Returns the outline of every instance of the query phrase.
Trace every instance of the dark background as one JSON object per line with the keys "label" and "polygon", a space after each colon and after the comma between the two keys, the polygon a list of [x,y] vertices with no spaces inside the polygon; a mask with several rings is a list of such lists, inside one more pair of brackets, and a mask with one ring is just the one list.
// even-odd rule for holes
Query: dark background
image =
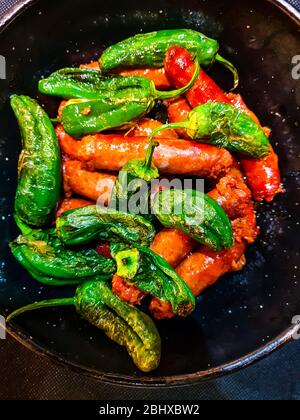
{"label": "dark background", "polygon": [[[0,386],[0,399],[93,399],[97,400],[110,399],[199,399],[289,399],[300,400],[300,342],[293,343],[254,366],[233,375],[213,381],[207,382],[200,385],[181,388],[163,389],[152,390],[148,389],[119,387],[102,384],[54,364],[46,359],[34,354],[17,343],[13,339],[9,338],[0,342],[0,359],[1,363]],[[18,0],[0,0],[0,14],[8,10],[12,5],[16,4]],[[300,7],[300,0],[290,0],[294,5]]]}

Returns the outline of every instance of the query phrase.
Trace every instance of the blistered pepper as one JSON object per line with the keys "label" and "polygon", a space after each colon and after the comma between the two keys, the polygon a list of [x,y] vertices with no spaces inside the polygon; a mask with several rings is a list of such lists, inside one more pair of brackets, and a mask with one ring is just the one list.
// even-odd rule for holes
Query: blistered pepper
{"label": "blistered pepper", "polygon": [[172,91],[158,91],[155,87],[154,82],[143,77],[131,77],[103,76],[99,71],[84,69],[64,69],[55,73],[47,79],[40,81],[39,88],[40,92],[62,97],[69,100],[64,106],[61,113],[61,121],[66,133],[76,137],[108,130],[113,128],[122,129],[131,127],[137,119],[141,118],[153,108],[157,100],[163,100],[179,96],[192,86],[199,73],[199,66],[197,62],[194,76],[185,87]]}
{"label": "blistered pepper", "polygon": [[127,243],[138,243],[149,246],[155,235],[155,230],[152,224],[140,216],[105,208],[100,206],[90,206],[70,211],[65,213],[56,221],[57,231],[60,238],[65,244],[70,246],[87,244],[95,239],[120,241]]}
{"label": "blistered pepper", "polygon": [[23,149],[19,161],[19,174],[18,185],[15,202],[15,211],[18,217],[28,224],[34,227],[41,227],[48,224],[52,221],[56,206],[60,198],[61,184],[61,167],[60,152],[58,143],[54,128],[49,118],[43,109],[37,103],[37,102],[26,96],[13,96],[11,100],[11,105],[17,118],[21,132]]}
{"label": "blistered pepper", "polygon": [[185,283],[165,260],[150,249],[135,244],[133,249],[121,244],[115,244],[111,246],[113,256],[116,260],[118,264],[118,270],[117,274],[127,280],[141,291],[151,295],[170,304],[174,313],[180,316],[186,317],[195,309],[195,299],[190,289]]}
{"label": "blistered pepper", "polygon": [[238,73],[233,64],[226,60],[218,54],[219,46],[218,41],[211,39],[196,31],[188,29],[177,29],[173,30],[163,30],[155,32],[143,34],[139,34],[111,46],[104,51],[99,60],[101,70],[107,72],[117,68],[145,66],[150,67],[162,67],[165,55],[169,47],[176,45],[187,48],[197,59],[201,66],[207,67],[212,65],[215,61],[221,63],[233,73],[234,77],[234,87],[237,87],[239,82]]}
{"label": "blistered pepper", "polygon": [[155,215],[165,228],[177,228],[200,243],[207,246],[215,251],[219,251],[225,248],[230,248],[233,244],[233,237],[232,228],[228,217],[222,208],[215,200],[197,190],[178,190],[174,189],[170,190],[161,191],[155,195],[152,207]]}
{"label": "blistered pepper", "polygon": [[92,279],[96,276],[104,280],[111,279],[116,270],[114,260],[101,257],[97,252],[91,249],[67,249],[58,238],[54,229],[46,231],[33,230],[25,235],[19,236],[15,241],[11,243],[11,249],[14,256],[21,265],[38,281],[44,284],[52,286],[62,286],[78,284],[82,283],[88,279]]}
{"label": "blistered pepper", "polygon": [[109,286],[105,283],[101,281],[89,281],[78,287],[75,297],[71,298],[59,299],[44,301],[32,304],[15,311],[7,318],[7,322],[24,313],[34,310],[52,307],[65,306],[75,306],[78,313],[86,320],[96,327],[100,329],[112,340],[118,344],[125,347],[132,358],[137,367],[144,372],[149,372],[157,368],[159,364],[161,353],[161,340],[158,332],[151,318],[137,309],[123,302],[116,296],[112,292]]}
{"label": "blistered pepper", "polygon": [[213,102],[208,102],[207,104],[198,106],[190,112],[188,119],[184,122],[168,124],[160,128],[155,129],[151,137],[155,136],[158,131],[172,128],[176,129],[180,128],[184,128],[192,139],[196,139],[201,141],[207,143],[252,157],[261,158],[268,155],[270,145],[269,141],[261,127],[254,122],[250,117],[233,106],[228,104]]}

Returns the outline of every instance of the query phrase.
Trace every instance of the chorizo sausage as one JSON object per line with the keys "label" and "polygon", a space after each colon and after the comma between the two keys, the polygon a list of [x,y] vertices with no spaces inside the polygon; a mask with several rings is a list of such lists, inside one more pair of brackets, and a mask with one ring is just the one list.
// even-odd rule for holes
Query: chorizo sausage
{"label": "chorizo sausage", "polygon": [[116,180],[116,176],[109,174],[87,171],[81,161],[73,160],[65,160],[63,164],[64,186],[66,194],[70,195],[74,193],[94,201],[94,202],[100,199],[106,205],[107,205],[112,193],[113,188]]}
{"label": "chorizo sausage", "polygon": [[[212,179],[218,179],[227,172],[234,165],[234,160],[231,154],[226,150],[213,146],[185,140],[175,139],[160,139],[159,144],[154,153],[153,162],[162,173],[180,175],[187,175],[203,177],[208,177]],[[102,170],[118,171],[122,169],[129,160],[143,158],[149,141],[148,137],[128,137],[121,135],[103,135],[99,134],[83,137],[80,142],[70,137],[63,129],[61,125],[56,128],[57,135],[63,152],[72,158],[86,163],[92,168]]]}

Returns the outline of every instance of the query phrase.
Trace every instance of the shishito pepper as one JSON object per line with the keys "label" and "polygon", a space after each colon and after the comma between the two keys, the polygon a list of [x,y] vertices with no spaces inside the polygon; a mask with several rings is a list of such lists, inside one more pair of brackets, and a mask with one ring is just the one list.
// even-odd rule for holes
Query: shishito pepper
{"label": "shishito pepper", "polygon": [[140,216],[101,207],[102,206],[88,206],[83,208],[72,210],[63,214],[56,222],[57,230],[59,236],[63,243],[70,246],[75,245],[83,245],[90,242],[94,239],[98,239],[110,241],[120,241],[128,243],[139,243],[149,247],[155,235],[155,229],[152,224]]}
{"label": "shishito pepper", "polygon": [[118,344],[125,347],[136,365],[142,372],[150,372],[158,367],[160,361],[161,351],[161,340],[155,325],[149,316],[135,308],[123,302],[116,296],[112,292],[109,286],[105,283],[101,281],[89,281],[80,286],[77,290],[75,297],[71,298],[59,299],[39,302],[22,308],[14,312],[7,319],[8,323],[15,317],[29,311],[50,307],[65,306],[75,306],[78,313],[86,320],[96,327],[104,331],[107,336]]}
{"label": "shishito pepper", "polygon": [[119,173],[119,176],[117,177],[110,204],[110,206],[118,210],[130,211],[131,204],[130,200],[134,195],[136,203],[136,194],[139,194],[139,208],[134,208],[134,213],[142,215],[148,220],[152,221],[153,219],[150,211],[150,205],[149,201],[150,197],[149,187],[149,183],[159,177],[159,171],[152,163],[155,147],[159,144],[153,140],[151,140],[147,148],[144,159],[135,159],[128,161]]}
{"label": "shishito pepper", "polygon": [[153,131],[151,138],[155,137],[159,131],[172,128],[176,129],[180,129],[184,128],[189,136],[193,139],[201,141],[203,143],[207,143],[252,157],[259,158],[263,158],[269,154],[270,144],[262,128],[245,113],[231,105],[223,103],[209,102],[207,104],[201,105],[193,109],[190,113],[186,121],[177,123],[168,124]]}
{"label": "shishito pepper", "polygon": [[180,316],[185,317],[189,315],[195,308],[195,297],[188,286],[164,259],[154,252],[149,249],[137,244],[133,245],[135,248],[128,248],[128,245],[120,244],[111,244],[111,251],[118,264],[118,275],[122,277],[131,284],[135,285],[139,289],[144,292],[171,304],[174,313]]}
{"label": "shishito pepper", "polygon": [[13,255],[22,266],[38,281],[44,284],[52,286],[61,286],[79,284],[96,276],[104,280],[110,279],[116,271],[116,266],[113,260],[102,257],[93,249],[67,249],[58,238],[54,229],[46,231],[34,230],[24,235],[20,236],[10,245]]}
{"label": "shishito pepper", "polygon": [[154,106],[156,101],[173,98],[186,92],[194,83],[199,73],[199,64],[197,63],[194,77],[185,87],[172,91],[160,91],[156,90],[154,82],[143,77],[133,77],[103,76],[98,70],[76,69],[66,69],[55,73],[48,79],[41,81],[39,86],[40,92],[67,98],[71,98],[64,107],[61,116],[61,122],[66,132],[72,136],[77,137],[89,134],[96,133],[115,128],[122,129],[131,127],[135,121],[148,113]]}
{"label": "shishito pepper", "polygon": [[233,245],[234,241],[232,229],[230,221],[223,209],[218,205],[216,201],[199,191],[195,190],[182,190],[175,189],[157,192],[152,204],[152,209],[159,220],[166,228],[175,228],[182,231],[200,243],[207,246],[215,251],[219,251],[225,248],[229,248]]}
{"label": "shishito pepper", "polygon": [[54,128],[49,118],[43,109],[37,103],[37,102],[26,96],[13,96],[11,99],[11,105],[17,118],[21,130],[23,149],[19,161],[19,176],[18,185],[15,202],[15,211],[19,219],[32,226],[37,227],[41,227],[51,222],[57,203],[60,197],[61,183],[61,167],[60,152],[58,143]]}
{"label": "shishito pepper", "polygon": [[207,37],[199,32],[188,29],[177,29],[173,30],[163,30],[155,32],[143,34],[139,34],[111,46],[105,50],[99,60],[100,68],[104,73],[120,67],[162,67],[167,50],[174,45],[186,48],[198,60],[200,65],[206,67],[211,66],[215,61],[221,63],[233,73],[234,77],[234,87],[238,87],[239,79],[238,72],[231,62],[226,60],[218,54],[219,46],[218,41]]}

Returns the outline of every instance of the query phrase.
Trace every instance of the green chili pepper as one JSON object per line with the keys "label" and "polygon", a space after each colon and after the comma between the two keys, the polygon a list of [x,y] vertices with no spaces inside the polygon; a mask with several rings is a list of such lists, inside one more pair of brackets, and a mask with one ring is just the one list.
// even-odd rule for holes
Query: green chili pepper
{"label": "green chili pepper", "polygon": [[129,78],[116,77],[115,90],[109,90],[104,94],[96,99],[74,99],[69,101],[63,109],[61,118],[63,127],[68,134],[74,137],[79,137],[112,129],[124,129],[131,128],[136,121],[151,111],[155,104],[156,100],[163,100],[179,96],[188,90],[194,83],[199,72],[199,67],[198,67],[192,80],[186,87],[177,90],[161,92],[157,91],[153,82],[143,77],[127,77]]}
{"label": "green chili pepper", "polygon": [[144,372],[149,372],[156,369],[159,365],[161,353],[161,339],[154,323],[147,315],[135,308],[121,301],[118,297],[113,294],[108,285],[101,281],[88,281],[78,288],[74,298],[60,299],[38,302],[20,309],[11,314],[7,319],[8,323],[15,317],[29,311],[50,307],[74,305],[78,313],[91,324],[100,329],[112,340],[122,346],[126,347],[129,354],[138,368]]}
{"label": "green chili pepper", "polygon": [[172,91],[160,91],[156,90],[154,82],[143,77],[122,77],[116,76],[106,77],[96,70],[73,69],[70,73],[70,69],[63,70],[53,75],[48,79],[40,82],[40,92],[71,98],[63,108],[61,120],[65,131],[72,136],[78,137],[111,129],[122,129],[131,127],[137,119],[145,115],[154,107],[156,100],[163,100],[173,98],[182,94],[188,90],[194,83],[199,73],[199,64],[197,63],[196,70],[194,76],[188,85],[180,89]]}
{"label": "green chili pepper", "polygon": [[101,257],[95,250],[89,249],[80,249],[72,250],[65,248],[58,238],[54,229],[47,231],[33,230],[28,234],[18,237],[15,241],[11,243],[11,249],[13,254],[20,264],[23,265],[34,278],[42,283],[54,286],[61,286],[81,283],[86,280],[96,276],[105,280],[110,279],[116,270],[116,266],[113,260]]}
{"label": "green chili pepper", "polygon": [[61,181],[61,169],[60,152],[57,139],[54,128],[49,118],[42,108],[33,100],[25,96],[13,96],[11,99],[11,105],[19,123],[22,136],[23,150],[19,162],[19,179],[15,203],[15,210],[19,219],[34,227],[41,227],[51,222],[55,208],[60,197]]}
{"label": "green chili pepper", "polygon": [[[189,315],[195,308],[195,298],[189,287],[164,259],[149,249],[135,244],[133,249],[128,249],[128,245],[120,244],[111,244],[111,249],[112,255],[118,262],[118,273],[122,272],[126,280],[136,286],[141,290],[171,304],[174,314],[185,317]],[[136,272],[135,276],[131,275],[126,278],[126,273],[133,274],[133,267]],[[140,251],[137,258],[136,250]],[[125,254],[127,258],[122,258]]]}
{"label": "green chili pepper", "polygon": [[234,88],[238,87],[239,79],[238,72],[231,62],[226,60],[218,54],[219,46],[218,42],[196,31],[187,29],[176,29],[174,30],[163,30],[155,32],[143,34],[139,34],[111,46],[105,50],[99,60],[101,70],[107,72],[120,67],[162,67],[165,55],[168,49],[173,46],[180,46],[185,48],[197,58],[200,64],[205,67],[210,66],[216,61],[228,68],[234,74]]}
{"label": "green chili pepper", "polygon": [[228,104],[210,102],[193,109],[185,122],[169,124],[155,129],[151,135],[152,139],[160,131],[172,128],[177,129],[184,128],[192,139],[207,143],[255,158],[261,158],[268,156],[270,148],[269,141],[261,127],[246,114],[233,106]]}
{"label": "green chili pepper", "polygon": [[[139,208],[134,208],[134,214],[140,214],[149,221],[153,221],[153,215],[151,214],[149,201],[150,197],[149,183],[159,177],[159,172],[152,162],[155,148],[160,143],[151,140],[148,146],[145,157],[144,159],[135,159],[128,161],[119,173],[119,175],[116,180],[110,203],[110,207],[126,212],[130,210],[133,205],[139,204]],[[131,197],[135,198],[134,203],[131,203]],[[137,201],[137,193],[139,199]]]}
{"label": "green chili pepper", "polygon": [[183,190],[174,189],[162,191],[156,194],[152,204],[152,210],[161,223],[168,228],[177,228],[190,236],[202,244],[207,246],[215,251],[219,251],[225,248],[229,248],[233,245],[234,241],[232,229],[230,221],[223,209],[218,205],[216,201],[199,191],[195,190]]}
{"label": "green chili pepper", "polygon": [[153,240],[156,232],[152,224],[140,216],[121,212],[111,209],[103,208],[100,206],[87,206],[87,207],[66,212],[61,217],[57,219],[57,231],[60,238],[66,245],[82,245],[88,243],[94,239],[100,239],[110,241],[120,241],[128,243],[140,243],[148,247]]}

